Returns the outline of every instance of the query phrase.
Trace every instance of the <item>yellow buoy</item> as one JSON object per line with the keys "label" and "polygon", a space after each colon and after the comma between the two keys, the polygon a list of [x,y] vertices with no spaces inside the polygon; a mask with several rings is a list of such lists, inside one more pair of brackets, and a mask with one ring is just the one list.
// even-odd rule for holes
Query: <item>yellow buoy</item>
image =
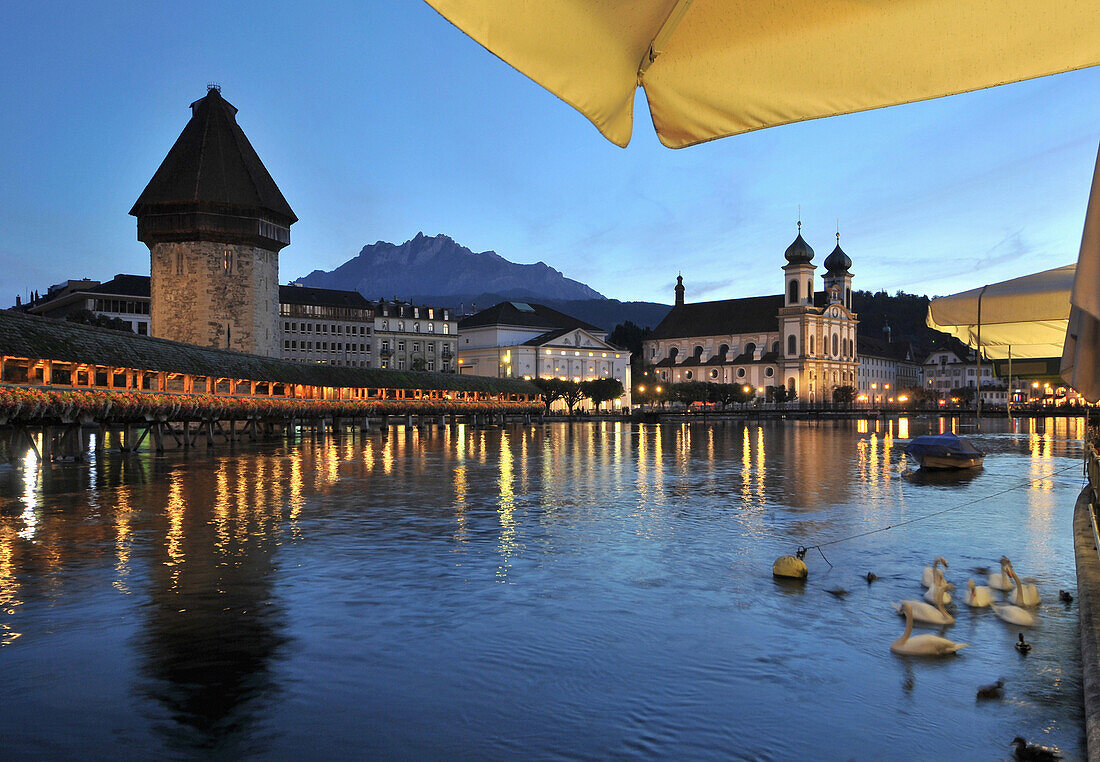
{"label": "yellow buoy", "polygon": [[808,569],[804,561],[800,558],[790,555],[785,555],[776,559],[773,565],[773,575],[777,577],[804,579],[808,576]]}

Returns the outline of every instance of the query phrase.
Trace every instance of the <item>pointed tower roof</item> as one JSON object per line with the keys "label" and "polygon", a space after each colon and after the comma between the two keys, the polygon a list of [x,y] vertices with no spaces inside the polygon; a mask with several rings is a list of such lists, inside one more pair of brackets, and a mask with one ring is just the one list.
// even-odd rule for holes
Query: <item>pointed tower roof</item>
{"label": "pointed tower roof", "polygon": [[837,234],[837,243],[835,248],[825,260],[824,264],[829,274],[841,274],[846,273],[851,269],[852,261],[841,248],[839,240],[840,236],[839,231]]}
{"label": "pointed tower roof", "polygon": [[815,252],[801,236],[801,223],[799,219],[798,224],[798,234],[796,238],[787,249],[784,256],[790,264],[807,264],[811,263]]}
{"label": "pointed tower roof", "polygon": [[[191,103],[192,117],[129,213],[139,218],[139,238],[149,244],[148,233],[164,241],[165,221],[160,220],[143,232],[143,218],[170,215],[220,214],[249,219],[263,219],[282,228],[288,228],[297,218],[235,119],[237,109],[222,97],[218,87],[210,87],[205,97]],[[183,230],[177,230],[173,240],[187,240]],[[290,241],[287,229],[284,242],[281,235],[275,238],[284,245]],[[206,230],[212,220],[204,219],[199,226]]]}

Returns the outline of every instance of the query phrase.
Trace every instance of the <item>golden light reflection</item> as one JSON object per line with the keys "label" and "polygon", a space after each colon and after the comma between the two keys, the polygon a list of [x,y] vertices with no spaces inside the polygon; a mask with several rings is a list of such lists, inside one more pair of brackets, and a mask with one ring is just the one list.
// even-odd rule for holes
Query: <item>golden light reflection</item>
{"label": "golden light reflection", "polygon": [[169,491],[166,512],[169,524],[166,539],[166,547],[168,558],[166,565],[172,568],[171,577],[173,590],[178,586],[180,568],[185,560],[182,548],[183,532],[183,523],[185,515],[186,507],[183,495],[183,480],[181,474],[178,470],[173,472],[169,478]]}
{"label": "golden light reflection", "polygon": [[742,489],[741,493],[742,503],[746,506],[750,505],[752,500],[751,479],[752,466],[751,455],[751,443],[749,429],[743,426],[742,447]]}
{"label": "golden light reflection", "polygon": [[756,442],[757,446],[755,467],[756,475],[756,495],[760,507],[764,507],[766,503],[765,492],[765,482],[766,462],[764,436],[764,427],[758,426],[756,430]]}
{"label": "golden light reflection", "polygon": [[384,475],[390,475],[393,470],[394,461],[393,440],[393,436],[388,436],[383,439],[381,455],[383,471]]}
{"label": "golden light reflection", "polygon": [[910,439],[909,428],[909,420],[906,416],[898,419],[898,438],[903,439]]}
{"label": "golden light reflection", "polygon": [[290,475],[288,480],[289,500],[289,519],[291,523],[291,535],[296,538],[301,536],[301,531],[298,521],[305,502],[303,491],[304,484],[302,472],[301,451],[297,449],[290,459]]}
{"label": "golden light reflection", "polygon": [[18,535],[10,526],[4,525],[0,527],[0,647],[9,646],[22,635],[15,628],[15,618],[18,607],[23,604],[19,596],[20,585],[16,574],[14,558],[15,545]]}
{"label": "golden light reflection", "polygon": [[517,550],[514,512],[515,508],[515,499],[513,479],[513,458],[507,432],[502,430],[500,436],[499,505],[498,511],[501,528],[498,550],[503,559],[497,570],[497,577],[502,581],[506,580],[509,558]]}
{"label": "golden light reflection", "polygon": [[112,582],[112,586],[121,593],[128,595],[131,591],[126,583],[130,572],[129,562],[131,554],[132,532],[131,522],[134,511],[131,502],[130,487],[124,487],[119,489],[115,497],[115,502],[113,513],[115,521],[116,579]]}
{"label": "golden light reflection", "polygon": [[857,422],[857,433],[868,433],[868,419],[858,419]]}
{"label": "golden light reflection", "polygon": [[23,458],[22,473],[23,494],[22,499],[24,509],[20,517],[24,524],[24,528],[17,534],[21,538],[27,540],[33,540],[36,532],[38,521],[36,511],[39,505],[38,489],[40,474],[40,465],[32,449],[28,449]]}
{"label": "golden light reflection", "polygon": [[216,547],[223,554],[227,553],[230,537],[230,499],[231,491],[228,470],[229,461],[222,459],[219,463],[215,476],[215,489],[214,502],[212,508]]}

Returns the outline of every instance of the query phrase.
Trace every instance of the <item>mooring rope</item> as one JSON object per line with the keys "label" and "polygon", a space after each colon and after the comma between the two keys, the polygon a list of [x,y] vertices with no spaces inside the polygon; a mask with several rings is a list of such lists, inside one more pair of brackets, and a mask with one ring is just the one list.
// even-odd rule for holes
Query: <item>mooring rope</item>
{"label": "mooring rope", "polygon": [[973,505],[1030,485],[1035,482],[1049,479],[1079,467],[1075,464],[1046,475],[1030,478],[1025,481],[1002,490],[981,497],[966,501],[960,504],[928,514],[909,519],[826,542],[807,546],[799,546],[795,556],[801,559],[809,550],[817,549],[828,565],[833,566],[824,555],[822,548],[828,546],[864,537],[932,518],[956,510]]}

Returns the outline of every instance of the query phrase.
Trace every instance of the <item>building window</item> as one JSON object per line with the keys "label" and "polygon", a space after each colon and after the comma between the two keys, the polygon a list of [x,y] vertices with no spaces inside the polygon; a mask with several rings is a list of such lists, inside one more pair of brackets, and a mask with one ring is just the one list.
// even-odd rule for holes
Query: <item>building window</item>
{"label": "building window", "polygon": [[434,371],[435,369],[435,364],[434,360],[428,359],[426,365],[426,369],[429,371]]}
{"label": "building window", "polygon": [[427,329],[429,333],[434,333],[435,331],[435,325],[434,323],[431,323],[427,324]]}
{"label": "building window", "polygon": [[799,286],[797,280],[793,280],[789,282],[788,300],[788,304],[795,304],[798,302],[799,294]]}
{"label": "building window", "polygon": [[685,378],[689,380],[693,379],[693,372],[689,370],[685,372]]}
{"label": "building window", "polygon": [[744,378],[746,374],[746,372],[745,368],[738,368],[737,371],[737,377],[740,378]]}
{"label": "building window", "polygon": [[397,350],[402,352],[405,351],[405,341],[402,340],[397,342]]}
{"label": "building window", "polygon": [[443,327],[443,333],[445,334],[449,334],[449,324],[444,322]]}
{"label": "building window", "polygon": [[797,355],[797,337],[791,334],[788,338],[787,356],[793,357]]}
{"label": "building window", "polygon": [[765,376],[771,378],[774,374],[774,369],[770,367],[769,367],[765,369]]}
{"label": "building window", "polygon": [[420,326],[419,322],[415,322],[417,323],[414,323],[414,332],[419,334],[420,330]]}
{"label": "building window", "polygon": [[181,276],[184,275],[184,262],[183,251],[176,252],[176,274]]}
{"label": "building window", "polygon": [[413,342],[412,345],[412,350],[414,353],[420,351],[420,343],[418,342]]}
{"label": "building window", "polygon": [[233,267],[233,256],[230,250],[226,249],[223,254],[223,266],[226,274],[231,274]]}

